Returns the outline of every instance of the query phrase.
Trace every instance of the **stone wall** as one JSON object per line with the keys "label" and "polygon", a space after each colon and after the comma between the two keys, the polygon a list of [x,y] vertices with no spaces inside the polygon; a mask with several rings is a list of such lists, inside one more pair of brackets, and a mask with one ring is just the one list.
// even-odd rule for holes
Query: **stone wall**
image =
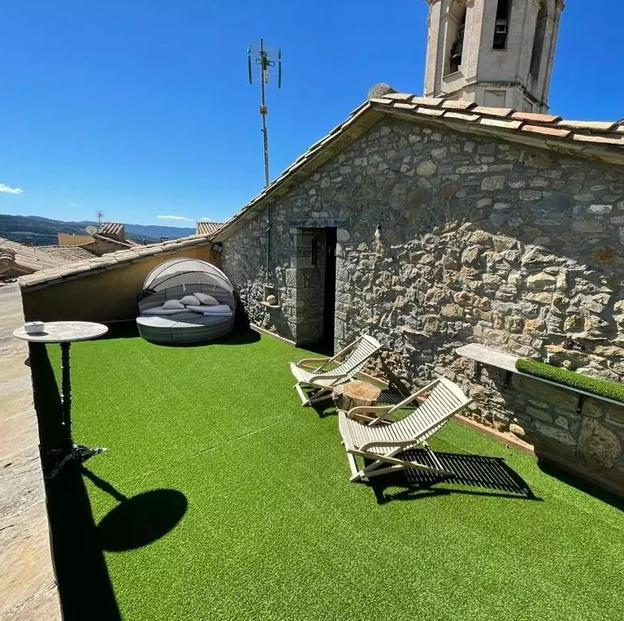
{"label": "stone wall", "polygon": [[[407,382],[416,383],[440,372],[464,380],[490,422],[504,426],[514,415],[510,405],[490,390],[468,381],[468,363],[455,356],[456,346],[476,342],[572,368],[589,375],[618,380],[624,375],[624,171],[618,167],[507,143],[485,140],[388,118],[380,123],[259,215],[241,224],[224,242],[223,267],[240,291],[241,298],[253,322],[297,341],[301,319],[296,302],[297,231],[303,227],[338,227],[336,305],[336,347],[342,346],[364,330],[382,340],[388,361]],[[270,281],[277,288],[281,309],[269,311],[259,304],[266,279],[264,264],[267,218],[271,226]],[[375,238],[377,224],[382,235]]]}
{"label": "stone wall", "polygon": [[[514,374],[510,377],[505,371],[487,366],[477,365],[466,371],[466,378],[471,384],[478,385],[511,414],[504,428],[532,444],[538,457],[554,463],[602,485],[615,493],[624,494],[624,404],[619,405],[579,394],[564,387],[559,387],[524,376]],[[481,422],[492,423],[487,410],[480,408],[473,413],[481,417]]]}

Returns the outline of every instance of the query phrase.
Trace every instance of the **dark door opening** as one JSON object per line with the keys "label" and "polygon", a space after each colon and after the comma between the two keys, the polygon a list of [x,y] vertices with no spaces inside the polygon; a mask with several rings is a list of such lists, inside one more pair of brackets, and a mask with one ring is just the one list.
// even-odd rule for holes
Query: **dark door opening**
{"label": "dark door opening", "polygon": [[323,335],[322,342],[325,349],[333,353],[334,343],[335,310],[336,294],[336,228],[326,228],[325,257],[324,291],[323,324]]}

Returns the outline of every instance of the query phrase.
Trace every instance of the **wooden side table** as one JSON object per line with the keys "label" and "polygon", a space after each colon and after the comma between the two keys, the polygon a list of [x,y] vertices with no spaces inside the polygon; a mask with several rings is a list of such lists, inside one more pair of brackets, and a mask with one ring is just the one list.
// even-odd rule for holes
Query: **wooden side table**
{"label": "wooden side table", "polygon": [[360,380],[354,380],[339,386],[334,389],[333,398],[338,408],[348,412],[351,408],[359,406],[372,406],[376,405],[381,394],[381,388],[367,382]]}

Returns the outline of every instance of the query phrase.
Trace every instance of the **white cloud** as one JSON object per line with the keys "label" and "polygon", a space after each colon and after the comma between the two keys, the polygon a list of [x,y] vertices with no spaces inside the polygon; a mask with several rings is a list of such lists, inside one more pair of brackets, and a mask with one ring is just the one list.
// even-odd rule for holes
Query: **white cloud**
{"label": "white cloud", "polygon": [[194,222],[196,221],[192,218],[174,215],[157,215],[158,220],[159,219],[167,220],[182,221]]}
{"label": "white cloud", "polygon": [[67,206],[72,207],[77,207],[79,206],[75,203],[69,203],[69,205]]}
{"label": "white cloud", "polygon": [[12,187],[2,183],[0,183],[0,193],[3,193],[17,195],[23,193],[22,189],[18,187]]}

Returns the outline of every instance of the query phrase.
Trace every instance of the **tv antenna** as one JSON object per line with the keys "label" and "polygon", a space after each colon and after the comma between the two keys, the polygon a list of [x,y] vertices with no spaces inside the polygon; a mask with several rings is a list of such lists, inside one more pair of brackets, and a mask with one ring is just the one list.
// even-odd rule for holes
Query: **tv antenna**
{"label": "tv antenna", "polygon": [[104,215],[102,211],[100,210],[99,209],[96,213],[96,216],[98,220],[98,232],[101,228],[103,215]]}
{"label": "tv antenna", "polygon": [[263,144],[264,166],[265,186],[269,186],[269,157],[268,134],[267,120],[268,108],[266,102],[266,88],[275,77],[276,72],[277,88],[281,88],[282,74],[282,67],[281,50],[272,50],[265,48],[263,39],[261,37],[259,45],[255,44],[248,45],[248,75],[249,83],[253,85],[254,69],[256,69],[259,75],[257,78],[260,84],[261,100],[259,111],[261,116],[261,130],[263,137]]}

